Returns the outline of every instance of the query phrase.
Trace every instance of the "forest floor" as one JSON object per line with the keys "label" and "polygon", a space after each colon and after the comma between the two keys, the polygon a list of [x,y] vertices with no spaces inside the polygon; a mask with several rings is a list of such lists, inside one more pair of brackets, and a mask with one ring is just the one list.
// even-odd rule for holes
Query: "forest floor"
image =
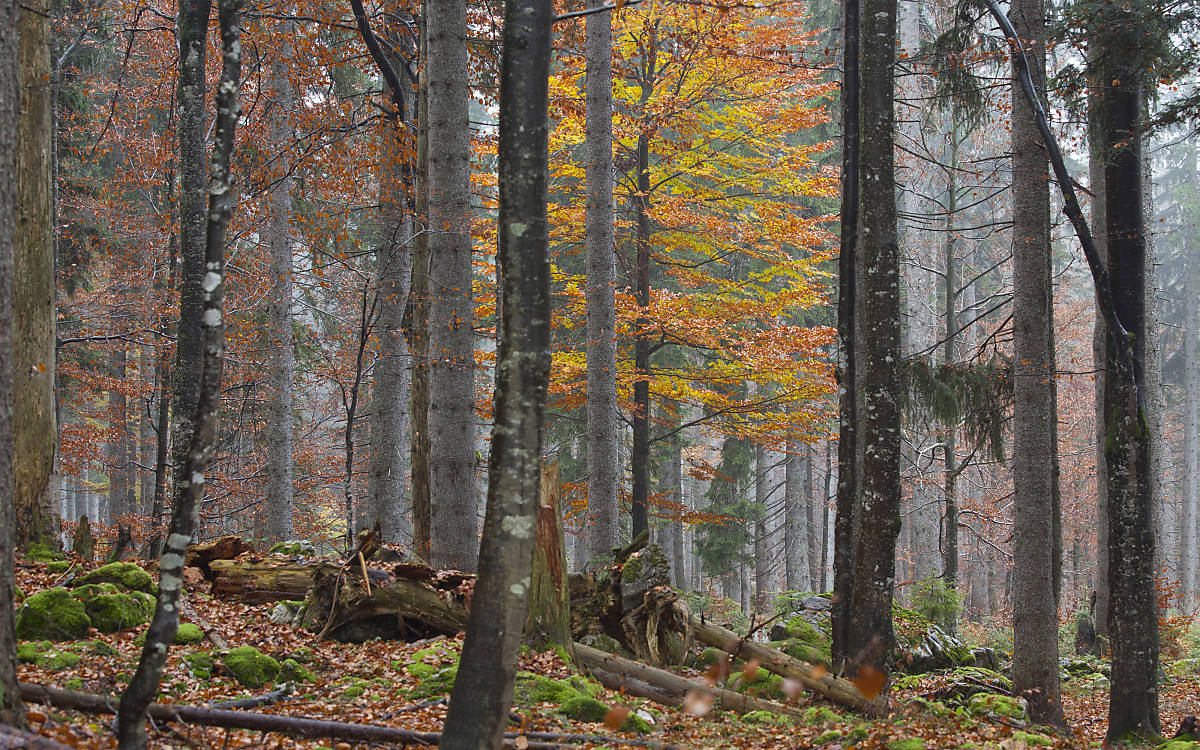
{"label": "forest floor", "polygon": [[[1066,706],[1071,732],[1048,736],[1002,720],[980,719],[959,711],[931,710],[920,697],[933,691],[946,678],[934,674],[904,680],[890,692],[897,711],[888,720],[858,720],[835,705],[818,702],[805,692],[797,700],[802,708],[825,705],[836,713],[825,724],[759,723],[718,710],[699,716],[605,690],[594,696],[615,709],[607,718],[626,715],[624,708],[654,720],[648,735],[616,731],[602,721],[591,723],[564,718],[554,703],[527,703],[514,707],[511,731],[587,735],[595,741],[572,740],[566,747],[795,748],[842,748],[853,735],[855,748],[903,750],[980,747],[1019,750],[1040,745],[1061,748],[1098,747],[1104,736],[1107,711],[1107,687],[1067,687]],[[461,638],[411,644],[399,641],[374,641],[357,645],[315,640],[311,632],[268,621],[272,605],[251,606],[191,593],[184,617],[219,635],[232,647],[251,645],[281,661],[294,657],[311,675],[311,681],[297,683],[291,695],[252,711],[345,722],[384,725],[426,732],[438,732],[447,711],[445,695],[417,677],[455,663]],[[141,650],[136,639],[144,626],[109,635],[92,630],[75,650],[83,658],[63,668],[27,663],[19,667],[21,681],[103,695],[118,695],[132,674]],[[271,685],[249,691],[232,678],[208,641],[172,647],[159,701],[203,705],[271,692]],[[155,748],[338,748],[381,747],[335,740],[301,740],[286,735],[173,724],[153,724],[151,737]],[[76,748],[114,748],[110,716],[78,713],[30,703],[26,713],[33,731]],[[1200,673],[1172,678],[1161,693],[1162,727],[1169,737],[1184,716],[1200,714]],[[557,680],[575,673],[556,653],[522,653],[520,669]],[[48,573],[43,564],[19,563],[16,584],[27,595],[52,586],[61,575]],[[203,652],[216,655],[210,675],[194,674],[195,654]],[[54,646],[65,651],[71,643]]]}

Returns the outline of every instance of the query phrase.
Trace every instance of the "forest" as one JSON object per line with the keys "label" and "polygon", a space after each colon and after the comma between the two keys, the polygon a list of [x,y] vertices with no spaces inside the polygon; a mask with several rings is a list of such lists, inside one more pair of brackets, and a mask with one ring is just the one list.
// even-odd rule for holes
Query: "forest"
{"label": "forest", "polygon": [[0,0],[0,749],[299,748],[810,748],[882,750],[1085,748],[1200,749],[1200,0],[115,0]]}

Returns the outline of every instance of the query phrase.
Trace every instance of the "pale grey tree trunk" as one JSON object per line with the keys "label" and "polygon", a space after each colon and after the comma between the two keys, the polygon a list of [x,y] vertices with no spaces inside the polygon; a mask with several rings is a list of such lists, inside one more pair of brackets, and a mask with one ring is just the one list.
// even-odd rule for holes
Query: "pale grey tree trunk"
{"label": "pale grey tree trunk", "polygon": [[[113,519],[125,525],[125,516],[133,511],[129,498],[131,487],[129,433],[127,422],[127,398],[121,389],[113,388],[108,397],[110,438],[105,450],[109,474],[108,503]],[[127,360],[124,342],[117,342],[110,356],[111,378],[122,382],[126,379]]]}
{"label": "pale grey tree trunk", "polygon": [[[585,220],[587,305],[587,389],[588,509],[592,558],[599,561],[610,555],[618,540],[619,430],[616,385],[616,353],[614,292],[616,280],[613,214],[612,120],[613,116],[611,54],[612,43],[611,12],[599,12],[586,17],[586,63],[586,141],[585,145],[587,197]],[[592,0],[595,5],[603,4],[603,0]]]}
{"label": "pale grey tree trunk", "polygon": [[[1053,320],[1052,275],[1048,162],[1033,112],[1014,76],[1012,89],[1013,257],[1014,436],[1013,461],[1014,491],[1014,690],[1029,701],[1031,718],[1042,724],[1063,724],[1057,644],[1058,624],[1055,591],[1053,506],[1048,501],[1054,488],[1052,422],[1056,419],[1052,387],[1056,372],[1049,345]],[[1045,9],[1043,0],[1016,0],[1009,15],[1021,39],[1032,40],[1031,73],[1039,86],[1044,85],[1046,60],[1044,48]]]}
{"label": "pale grey tree trunk", "polygon": [[472,282],[471,204],[469,178],[470,138],[468,108],[470,75],[468,68],[466,0],[442,0],[427,5],[428,53],[426,69],[428,78],[428,241],[431,260],[429,271],[429,446],[430,496],[432,505],[431,562],[435,568],[453,568],[473,573],[476,569],[477,533],[474,354]]}
{"label": "pale grey tree trunk", "polygon": [[[1097,594],[1095,623],[1097,636],[1105,639],[1109,637],[1108,617],[1110,598],[1108,557],[1109,534],[1108,511],[1108,476],[1105,444],[1107,429],[1105,398],[1107,375],[1105,368],[1108,334],[1098,303],[1093,333],[1093,368],[1095,375],[1096,480],[1097,508],[1097,552],[1095,589]],[[1091,138],[1089,142],[1089,184],[1091,196],[1090,223],[1095,228],[1093,239],[1103,263],[1107,265],[1107,237],[1103,228],[1106,223],[1106,192],[1104,172],[1104,157],[1097,139]],[[1093,93],[1089,98],[1089,118],[1098,118],[1098,99]]]}
{"label": "pale grey tree trunk", "polygon": [[[793,445],[785,461],[784,470],[785,513],[784,532],[785,589],[789,591],[808,591],[813,589],[810,576],[811,572],[809,563],[810,543],[810,523],[812,503],[811,483],[812,475],[812,456],[810,448]],[[803,457],[798,451],[805,451]]]}
{"label": "pale grey tree trunk", "polygon": [[293,137],[289,118],[295,104],[295,97],[284,61],[290,58],[291,44],[286,41],[282,54],[271,63],[269,84],[268,121],[271,143],[280,166],[269,197],[270,217],[265,237],[270,253],[268,297],[267,301],[269,346],[267,355],[269,404],[267,423],[267,537],[273,541],[293,538],[293,451],[294,403],[293,394],[294,348],[292,301],[293,250],[291,234],[293,207],[290,147]]}
{"label": "pale grey tree trunk", "polygon": [[765,610],[769,605],[769,595],[776,590],[773,573],[772,556],[771,531],[767,518],[771,489],[770,452],[760,444],[755,449],[755,500],[758,512],[754,527],[754,542],[755,589],[754,595],[758,609]]}
{"label": "pale grey tree trunk", "polygon": [[13,286],[18,189],[17,182],[19,112],[21,96],[18,62],[18,20],[22,14],[18,0],[3,0],[0,4],[0,723],[22,728],[26,726],[25,710],[18,692],[14,614],[15,605],[13,567],[15,529],[13,430],[13,361],[15,332]]}
{"label": "pale grey tree trunk", "polygon": [[[1185,292],[1184,351],[1184,436],[1182,452],[1182,470],[1181,527],[1179,551],[1179,562],[1185,606],[1193,606],[1198,597],[1197,562],[1198,514],[1200,507],[1200,384],[1200,272],[1194,260],[1200,256],[1200,243],[1197,238],[1200,227],[1188,227],[1186,243],[1187,256],[1191,261],[1186,271]],[[1200,172],[1190,165],[1192,181],[1200,182]]]}
{"label": "pale grey tree trunk", "polygon": [[[1146,401],[1145,405],[1150,461],[1149,480],[1156,545],[1155,570],[1172,579],[1171,566],[1169,517],[1166,506],[1165,479],[1170,473],[1170,457],[1164,449],[1164,415],[1166,408],[1165,392],[1162,386],[1162,362],[1160,314],[1160,288],[1158,280],[1158,255],[1154,232],[1148,232],[1145,239],[1146,247],[1144,267],[1145,283],[1145,328],[1146,332],[1144,374]],[[1143,153],[1143,174],[1145,182],[1142,193],[1143,211],[1147,224],[1153,226],[1155,217],[1151,136],[1147,135]]]}

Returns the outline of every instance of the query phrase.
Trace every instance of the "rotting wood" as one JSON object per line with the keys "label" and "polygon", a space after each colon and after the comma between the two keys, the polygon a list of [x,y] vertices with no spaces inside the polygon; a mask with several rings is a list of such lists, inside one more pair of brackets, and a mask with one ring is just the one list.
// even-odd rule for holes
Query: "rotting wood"
{"label": "rotting wood", "polygon": [[212,560],[209,564],[212,596],[221,599],[234,599],[251,603],[267,603],[288,600],[301,600],[307,596],[317,571],[327,569],[338,570],[337,564],[321,561],[293,561],[270,558],[259,560],[242,558],[234,560],[224,559]]}
{"label": "rotting wood", "polygon": [[741,638],[730,630],[709,622],[693,622],[693,632],[697,641],[747,660],[756,660],[762,668],[786,678],[797,680],[807,688],[831,700],[870,716],[880,717],[888,715],[890,709],[886,697],[880,696],[870,700],[863,696],[851,682],[828,674],[820,675],[814,672],[812,666],[768,646]]}
{"label": "rotting wood", "polygon": [[232,560],[244,553],[253,551],[252,545],[237,536],[229,535],[205,542],[191,545],[187,548],[185,567],[196,567],[202,571],[206,579],[211,579],[210,564],[215,560]]}
{"label": "rotting wood", "polygon": [[[403,728],[322,720],[279,714],[266,714],[173,704],[153,703],[147,712],[155,721],[172,722],[285,734],[298,737],[335,739],[360,742],[422,747],[437,746],[442,735],[437,732],[420,732]],[[113,714],[116,710],[116,698],[72,691],[31,683],[19,683],[23,701],[47,704],[60,708],[100,714]],[[552,750],[566,744],[615,744],[633,746],[653,746],[662,750],[676,750],[676,748],[650,740],[625,739],[607,736],[545,732],[505,733],[505,746],[513,746],[518,737],[524,736],[528,742],[523,745],[533,750]],[[66,746],[38,737],[48,744],[27,746],[32,750],[57,750]],[[20,745],[10,745],[15,748],[27,747]]]}

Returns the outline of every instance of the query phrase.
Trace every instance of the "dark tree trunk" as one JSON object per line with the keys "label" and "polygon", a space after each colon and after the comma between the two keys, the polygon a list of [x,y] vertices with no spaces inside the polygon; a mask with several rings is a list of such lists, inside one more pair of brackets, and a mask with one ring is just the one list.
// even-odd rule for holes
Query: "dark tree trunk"
{"label": "dark tree trunk", "polygon": [[[1015,395],[1013,465],[1015,503],[1014,550],[1014,691],[1028,700],[1031,720],[1043,724],[1064,724],[1058,664],[1058,622],[1054,579],[1055,522],[1052,499],[1054,479],[1054,392],[1055,366],[1050,347],[1053,313],[1048,162],[1033,111],[1014,72],[1012,91],[1013,286],[1014,390]],[[1028,60],[1036,84],[1045,85],[1045,9],[1043,0],[1016,0],[1009,14],[1015,30],[1032,48]]]}
{"label": "dark tree trunk", "polygon": [[[634,406],[632,418],[633,443],[631,451],[632,489],[631,523],[633,539],[648,529],[649,476],[649,426],[650,394],[649,369],[650,343],[646,329],[649,323],[643,312],[638,317],[634,351],[634,373],[633,398]],[[642,131],[637,140],[637,195],[635,201],[637,231],[635,277],[636,301],[642,311],[648,308],[650,287],[649,147],[647,134]],[[647,96],[650,83],[643,82],[643,99]],[[645,81],[652,81],[647,72]],[[649,59],[654,61],[655,55],[650,54]]]}
{"label": "dark tree trunk", "polygon": [[18,126],[20,98],[18,56],[18,19],[21,14],[18,0],[3,0],[0,4],[0,723],[23,728],[25,724],[25,711],[18,691],[15,655],[13,568],[15,507],[12,500],[14,487],[13,424],[13,351],[14,347],[13,284],[16,227]]}
{"label": "dark tree trunk", "polygon": [[[202,316],[203,344],[199,391],[192,422],[194,429],[183,464],[178,467],[176,500],[169,533],[160,563],[159,588],[156,609],[148,629],[138,667],[120,701],[117,724],[118,747],[122,750],[144,750],[148,745],[145,721],[149,705],[158,691],[169,648],[178,629],[178,604],[187,549],[195,530],[196,520],[205,492],[204,473],[216,444],[216,431],[224,356],[223,286],[226,233],[236,198],[230,170],[236,124],[241,112],[238,100],[241,66],[241,0],[220,0],[218,17],[223,49],[223,64],[216,97],[217,110],[205,236],[202,289]],[[187,20],[207,27],[207,16],[194,15]]]}
{"label": "dark tree trunk", "polygon": [[[841,91],[841,109],[843,130],[842,181],[838,306],[839,358],[838,377],[839,389],[838,483],[837,488],[833,560],[832,655],[835,666],[840,666],[849,656],[850,617],[854,571],[856,516],[858,505],[857,429],[856,316],[859,190],[860,132],[859,93],[860,81],[859,0],[843,0],[843,83]],[[826,563],[823,549],[823,570]]]}
{"label": "dark tree trunk", "polygon": [[[153,497],[148,511],[150,532],[145,554],[147,560],[157,559],[161,553],[163,540],[161,525],[165,511],[165,498],[167,490],[167,476],[169,444],[168,440],[170,411],[170,364],[168,348],[165,344],[169,337],[170,327],[168,317],[165,313],[159,321],[160,341],[163,343],[156,368],[158,383]],[[177,272],[178,234],[173,231],[168,240],[168,277],[166,292],[168,298],[174,293]],[[168,195],[174,197],[175,180],[173,171],[169,178]]]}
{"label": "dark tree trunk", "polygon": [[479,566],[458,675],[444,728],[442,746],[456,748],[499,748],[508,718],[522,628],[526,615],[541,473],[542,425],[549,371],[550,314],[548,232],[545,197],[548,171],[548,122],[546,116],[553,8],[550,0],[512,0],[506,5],[500,99],[498,259],[503,312],[495,398],[495,423],[489,467],[489,491]]}
{"label": "dark tree trunk", "polygon": [[861,271],[863,300],[862,339],[862,370],[860,380],[863,397],[861,427],[862,456],[859,519],[845,656],[855,660],[857,667],[871,666],[880,670],[894,643],[892,616],[896,541],[900,525],[900,319],[900,304],[894,170],[894,74],[896,27],[896,0],[864,0],[860,19],[861,39],[870,41],[861,47],[860,131],[861,142],[860,183]]}
{"label": "dark tree trunk", "polygon": [[[429,276],[430,256],[427,232],[417,232],[413,239],[412,277],[410,286],[411,316],[409,347],[412,355],[412,446],[411,479],[413,535],[413,553],[427,563],[430,559],[431,532],[431,515],[429,473],[429,442],[428,419],[429,397]],[[419,77],[417,112],[417,162],[415,178],[415,218],[427,223],[428,211],[428,76],[423,70]],[[421,17],[421,59],[427,58],[426,12],[423,5]]]}

